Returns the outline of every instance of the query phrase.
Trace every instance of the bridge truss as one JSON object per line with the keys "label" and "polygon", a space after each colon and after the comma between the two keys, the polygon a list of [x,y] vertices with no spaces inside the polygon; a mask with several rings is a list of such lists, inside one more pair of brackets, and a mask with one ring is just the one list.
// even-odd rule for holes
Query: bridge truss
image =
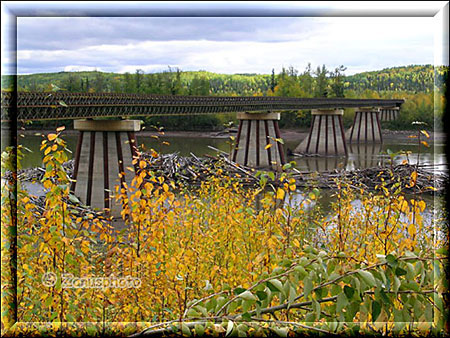
{"label": "bridge truss", "polygon": [[259,97],[202,96],[150,95],[103,93],[32,92],[21,92],[17,93],[2,91],[1,100],[1,121],[20,120],[59,120],[106,117],[154,116],[177,115],[196,115],[243,112],[259,112],[314,109],[364,107],[400,107],[404,101],[397,99],[392,100],[370,99],[322,98]]}

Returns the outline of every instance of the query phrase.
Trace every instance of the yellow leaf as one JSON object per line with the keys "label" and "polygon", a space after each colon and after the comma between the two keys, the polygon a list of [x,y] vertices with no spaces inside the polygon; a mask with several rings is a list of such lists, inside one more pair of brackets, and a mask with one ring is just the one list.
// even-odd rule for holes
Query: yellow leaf
{"label": "yellow leaf", "polygon": [[167,191],[168,193],[169,187],[165,182],[163,185],[163,189],[166,193]]}
{"label": "yellow leaf", "polygon": [[430,137],[428,133],[426,132],[428,131],[422,130],[421,129],[421,133],[427,137],[428,139]]}
{"label": "yellow leaf", "polygon": [[418,207],[419,207],[421,212],[422,212],[424,211],[426,207],[426,203],[422,200],[418,202]]}
{"label": "yellow leaf", "polygon": [[48,140],[51,141],[55,140],[57,137],[57,135],[53,133],[52,133],[48,135]]}
{"label": "yellow leaf", "polygon": [[61,132],[61,131],[65,130],[65,126],[60,126],[62,127],[58,127],[56,130],[57,132]]}
{"label": "yellow leaf", "polygon": [[402,202],[400,206],[400,210],[404,213],[407,213],[409,210],[408,202],[406,200],[402,201]]}
{"label": "yellow leaf", "polygon": [[413,223],[409,225],[407,231],[408,229],[408,234],[412,237],[414,237],[416,234],[416,229],[414,224]]}
{"label": "yellow leaf", "polygon": [[285,191],[283,189],[279,188],[278,187],[277,193],[276,195],[277,199],[283,200],[285,195]]}
{"label": "yellow leaf", "polygon": [[411,173],[410,180],[410,184],[406,187],[410,188],[414,187],[416,185],[417,177],[417,173],[418,172],[414,171]]}
{"label": "yellow leaf", "polygon": [[272,148],[272,143],[271,145],[270,143],[266,145],[265,148],[266,150],[270,148],[271,146]]}
{"label": "yellow leaf", "polygon": [[428,143],[425,141],[421,141],[421,142],[425,147],[429,147]]}
{"label": "yellow leaf", "polygon": [[44,154],[45,155],[49,154],[49,153],[51,150],[51,148],[49,147],[45,149]]}

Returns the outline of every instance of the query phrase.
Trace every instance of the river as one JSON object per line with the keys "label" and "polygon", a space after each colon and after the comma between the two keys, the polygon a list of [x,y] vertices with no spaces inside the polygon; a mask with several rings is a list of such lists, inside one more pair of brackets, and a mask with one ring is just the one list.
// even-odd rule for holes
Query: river
{"label": "river", "polygon": [[[339,168],[353,169],[374,167],[389,163],[390,156],[386,152],[398,153],[394,158],[394,164],[399,164],[408,157],[411,164],[417,163],[438,165],[433,168],[440,173],[447,170],[444,145],[445,139],[443,134],[436,134],[425,140],[430,146],[418,145],[417,138],[410,138],[409,135],[417,135],[417,132],[403,132],[399,133],[385,132],[383,144],[348,144],[349,153],[348,157],[286,157],[290,161],[295,161],[297,169],[301,171],[327,171]],[[169,132],[157,139],[148,133],[137,137],[139,145],[143,144],[148,149],[152,148],[161,153],[170,153],[177,152],[182,156],[189,156],[191,152],[197,156],[203,156],[204,154],[215,155],[216,151],[208,147],[211,146],[225,152],[229,153],[231,148],[229,135],[219,135],[212,133],[181,133]],[[41,166],[43,155],[39,148],[43,137],[39,134],[28,132],[19,138],[19,142],[31,152],[26,151],[22,164],[23,168]],[[425,218],[429,223],[433,218],[433,212],[443,208],[443,200],[440,196],[436,198],[431,195],[424,195],[424,199],[428,206],[425,212]],[[284,149],[294,149],[306,135],[305,133],[282,132],[282,136],[285,140]],[[322,189],[321,197],[318,201],[321,205],[323,211],[328,211],[333,200],[333,191],[329,189]],[[74,155],[77,142],[77,134],[69,130],[63,137],[67,142],[68,149],[72,152],[69,157]],[[298,191],[299,198],[303,192]],[[409,152],[408,156],[404,152]]]}
{"label": "river", "polygon": [[[349,157],[286,157],[290,161],[295,161],[297,169],[304,171],[326,171],[344,167],[349,170],[379,166],[388,162],[390,157],[386,152],[390,151],[397,154],[394,159],[394,164],[399,164],[408,157],[402,152],[410,152],[408,156],[411,164],[417,163],[417,159],[422,164],[438,164],[437,171],[446,170],[446,162],[443,135],[438,134],[434,138],[427,139],[422,134],[422,139],[428,143],[429,147],[418,145],[417,138],[408,138],[409,135],[416,136],[417,132],[395,134],[391,133],[384,135],[384,142],[380,144],[348,144]],[[197,156],[203,156],[204,154],[215,155],[216,151],[207,146],[210,146],[229,153],[231,146],[229,137],[221,135],[216,137],[211,133],[206,133],[207,137],[203,136],[199,133],[168,133],[156,139],[149,134],[145,136],[138,136],[138,144],[143,144],[148,149],[152,148],[161,153],[170,153],[177,152],[182,156],[189,156],[191,152]],[[42,140],[42,136],[27,132],[23,137],[19,137],[19,143],[31,151],[27,152],[21,167],[26,168],[41,166],[43,155],[39,148]],[[294,149],[300,142],[305,135],[301,133],[296,134],[285,132],[285,149]],[[68,149],[74,154],[77,141],[77,135],[73,133],[68,133],[62,137],[67,141]]]}

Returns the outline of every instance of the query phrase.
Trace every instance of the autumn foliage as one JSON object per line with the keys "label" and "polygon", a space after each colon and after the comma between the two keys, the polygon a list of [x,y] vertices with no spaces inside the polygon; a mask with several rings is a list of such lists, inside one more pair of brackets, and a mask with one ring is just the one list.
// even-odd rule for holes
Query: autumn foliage
{"label": "autumn foliage", "polygon": [[[122,173],[135,176],[130,186],[116,186],[116,200],[123,204],[122,221],[113,221],[102,213],[85,212],[70,191],[70,179],[61,165],[68,159],[61,128],[43,140],[45,174],[41,182],[46,190],[44,209],[18,182],[17,199],[17,316],[19,322],[88,322],[107,323],[143,322],[132,328],[134,332],[145,327],[167,333],[180,331],[185,335],[209,333],[236,334],[249,336],[275,334],[285,336],[291,331],[335,333],[350,332],[443,332],[445,307],[441,296],[445,286],[444,253],[445,238],[435,231],[439,224],[427,223],[422,216],[427,204],[418,196],[407,196],[396,186],[369,192],[339,180],[331,212],[324,214],[317,202],[321,192],[313,186],[300,192],[288,172],[277,173],[275,185],[267,184],[267,173],[260,173],[260,187],[245,188],[219,169],[207,168],[212,175],[197,188],[188,187],[155,175],[144,160],[135,158],[137,172]],[[130,287],[96,287],[86,284],[68,288],[61,284],[63,275],[75,277],[102,277],[139,282]],[[2,234],[12,222],[12,210],[7,202],[11,196],[11,184],[2,187]],[[57,278],[55,285],[44,286],[43,275],[53,272]],[[105,332],[105,326],[95,328]],[[91,328],[88,334],[99,332]],[[1,160],[9,160],[5,153]]]}

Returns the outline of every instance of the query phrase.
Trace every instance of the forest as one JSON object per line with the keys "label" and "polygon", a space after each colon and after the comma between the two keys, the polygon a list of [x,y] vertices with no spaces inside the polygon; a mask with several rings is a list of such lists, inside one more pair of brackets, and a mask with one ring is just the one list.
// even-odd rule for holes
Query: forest
{"label": "forest", "polygon": [[[276,74],[273,68],[272,74],[219,74],[206,71],[183,71],[177,68],[168,67],[167,71],[146,74],[138,68],[134,74],[128,73],[120,74],[95,71],[85,72],[67,72],[20,75],[17,80],[18,90],[31,91],[105,92],[173,95],[273,96],[300,97],[394,98],[402,98],[406,100],[398,120],[384,123],[384,127],[390,129],[411,129],[411,123],[415,121],[425,122],[432,129],[442,127],[442,116],[440,112],[444,102],[442,87],[447,78],[448,68],[442,67],[435,68],[431,65],[416,65],[389,68],[378,71],[365,72],[349,76],[345,75],[346,67],[341,66],[331,70],[324,65],[314,68],[309,64],[304,70],[300,71],[291,66]],[[212,130],[223,129],[224,124],[230,121],[230,116],[191,116],[189,117],[150,117],[145,119],[146,125],[162,125],[168,130]],[[280,128],[309,128],[310,119],[308,112],[285,112],[280,123]],[[3,76],[2,89],[11,88],[12,78]],[[352,112],[344,114],[344,123],[347,128],[353,120]]]}

